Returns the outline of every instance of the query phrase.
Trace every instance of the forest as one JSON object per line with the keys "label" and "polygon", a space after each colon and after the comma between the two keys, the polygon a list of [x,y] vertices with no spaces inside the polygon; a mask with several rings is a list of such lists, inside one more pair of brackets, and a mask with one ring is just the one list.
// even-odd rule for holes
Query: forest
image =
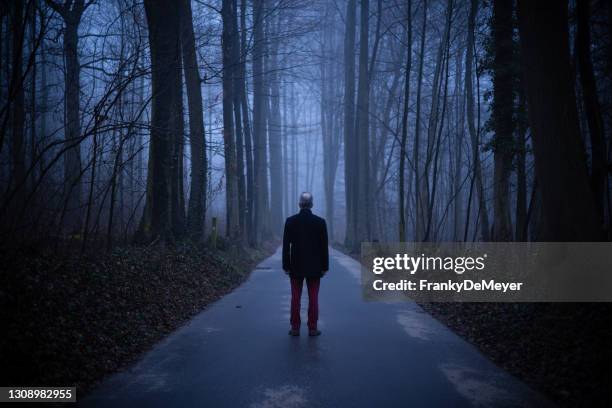
{"label": "forest", "polygon": [[2,192],[0,216],[3,233],[13,244],[73,240],[83,251],[92,246],[207,238],[217,218],[219,233],[229,240],[255,246],[265,237],[279,236],[284,218],[294,212],[300,191],[313,191],[334,240],[356,250],[361,241],[552,241],[596,241],[609,239],[612,205],[610,198],[610,46],[611,14],[608,2],[590,1],[542,3],[503,1],[331,1],[269,0],[205,2],[8,0],[2,3],[0,181]]}
{"label": "forest", "polygon": [[[298,197],[303,190],[314,193],[314,212],[326,219],[331,243],[349,253],[358,254],[361,242],[534,241],[610,241],[612,233],[612,2],[599,0],[0,0],[0,250],[4,288],[31,273],[30,285],[45,279],[65,279],[56,271],[71,267],[79,279],[99,279],[92,264],[119,265],[124,256],[157,259],[156,248],[192,248],[179,253],[198,257],[198,265],[232,263],[232,257],[258,258],[280,239],[285,218],[297,212]],[[4,306],[17,301],[8,288],[0,297]],[[220,262],[215,256],[217,248],[234,248]],[[88,283],[79,283],[68,291],[70,297]]]}

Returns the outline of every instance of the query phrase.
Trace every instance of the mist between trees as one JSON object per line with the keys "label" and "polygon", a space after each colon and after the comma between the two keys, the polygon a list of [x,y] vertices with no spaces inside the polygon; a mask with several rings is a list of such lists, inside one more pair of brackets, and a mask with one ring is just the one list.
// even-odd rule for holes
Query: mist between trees
{"label": "mist between trees", "polygon": [[296,211],[300,191],[313,191],[316,212],[327,218],[331,238],[355,250],[361,241],[597,241],[610,239],[612,216],[610,173],[612,13],[609,1],[566,2],[449,0],[281,0],[163,1],[7,0],[0,2],[0,223],[3,237],[12,244],[72,240],[83,250],[122,243],[173,242],[180,239],[206,240],[216,219],[219,236],[254,246],[281,233],[284,218]]}

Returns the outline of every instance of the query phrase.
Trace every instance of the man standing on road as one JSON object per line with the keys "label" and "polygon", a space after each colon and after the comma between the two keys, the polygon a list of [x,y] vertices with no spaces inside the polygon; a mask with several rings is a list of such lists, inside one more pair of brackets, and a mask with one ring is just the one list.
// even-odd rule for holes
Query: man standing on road
{"label": "man standing on road", "polygon": [[318,313],[318,297],[320,278],[329,270],[328,237],[326,223],[324,219],[313,214],[311,210],[313,203],[312,193],[302,192],[299,201],[300,212],[286,219],[284,230],[283,241],[283,270],[290,276],[291,284],[291,308],[290,321],[291,327],[289,334],[293,336],[299,336],[301,323],[300,314],[300,304],[304,278],[307,285],[309,301],[308,310],[308,327],[310,336],[319,336],[322,332],[317,329]]}

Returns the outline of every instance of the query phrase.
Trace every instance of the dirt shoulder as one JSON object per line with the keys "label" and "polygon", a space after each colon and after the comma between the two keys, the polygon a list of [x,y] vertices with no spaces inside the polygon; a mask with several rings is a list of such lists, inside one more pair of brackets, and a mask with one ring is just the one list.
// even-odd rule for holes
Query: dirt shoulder
{"label": "dirt shoulder", "polygon": [[271,243],[258,250],[239,248],[213,251],[205,248],[185,244],[173,249],[142,247],[119,248],[107,255],[81,257],[29,250],[18,253],[0,253],[3,272],[0,278],[0,315],[3,331],[0,341],[0,362],[3,385],[36,385],[55,386],[76,385],[81,396],[102,378],[131,364],[160,340],[210,304],[232,290],[246,279],[254,265],[272,253],[277,245]]}

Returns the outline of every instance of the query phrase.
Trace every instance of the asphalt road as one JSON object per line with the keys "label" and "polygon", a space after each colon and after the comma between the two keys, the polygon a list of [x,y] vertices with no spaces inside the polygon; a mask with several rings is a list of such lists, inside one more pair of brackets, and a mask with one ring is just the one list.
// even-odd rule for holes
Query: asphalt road
{"label": "asphalt road", "polygon": [[461,407],[466,406],[539,407],[551,405],[546,399],[497,367],[476,350],[426,313],[416,304],[407,302],[397,303],[368,302],[362,301],[358,262],[333,249],[330,254],[330,272],[322,279],[320,294],[320,337],[309,338],[305,327],[307,294],[304,289],[302,304],[302,336],[294,338],[287,335],[289,324],[289,280],[281,270],[280,251],[261,263],[246,282],[230,294],[213,304],[159,344],[130,369],[109,378],[79,404],[85,407],[283,407]]}

